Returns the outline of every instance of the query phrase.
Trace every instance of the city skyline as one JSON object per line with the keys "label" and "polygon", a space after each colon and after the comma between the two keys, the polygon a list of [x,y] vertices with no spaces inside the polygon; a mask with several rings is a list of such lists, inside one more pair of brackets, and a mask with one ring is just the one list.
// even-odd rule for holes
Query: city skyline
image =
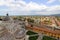
{"label": "city skyline", "polygon": [[45,15],[56,14],[60,14],[60,0],[0,0],[0,15],[6,15],[4,14],[9,13],[9,15]]}

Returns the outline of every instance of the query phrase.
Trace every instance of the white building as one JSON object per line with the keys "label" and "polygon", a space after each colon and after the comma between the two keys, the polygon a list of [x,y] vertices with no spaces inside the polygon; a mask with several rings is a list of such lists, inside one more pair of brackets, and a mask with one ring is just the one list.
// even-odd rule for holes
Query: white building
{"label": "white building", "polygon": [[[9,31],[7,32],[8,34],[5,34],[6,36],[3,35],[3,37],[0,37],[0,40],[5,40],[5,37],[8,38],[9,37],[9,34],[13,35],[12,38],[15,38],[10,40],[24,40],[25,39],[25,35],[27,34],[25,33],[25,29],[21,27],[25,24],[19,24],[20,23],[20,21],[19,22],[14,22],[14,20],[13,19],[9,17],[8,13],[7,16],[3,20],[0,25],[4,26]],[[9,39],[6,39],[6,40],[9,40]],[[11,36],[10,36],[11,37]]]}

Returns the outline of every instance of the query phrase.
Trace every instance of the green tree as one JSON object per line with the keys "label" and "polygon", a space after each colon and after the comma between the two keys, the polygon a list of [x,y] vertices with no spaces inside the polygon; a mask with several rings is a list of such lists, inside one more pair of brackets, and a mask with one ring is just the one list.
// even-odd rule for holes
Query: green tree
{"label": "green tree", "polygon": [[29,18],[29,19],[26,20],[29,22],[34,23],[34,20]]}

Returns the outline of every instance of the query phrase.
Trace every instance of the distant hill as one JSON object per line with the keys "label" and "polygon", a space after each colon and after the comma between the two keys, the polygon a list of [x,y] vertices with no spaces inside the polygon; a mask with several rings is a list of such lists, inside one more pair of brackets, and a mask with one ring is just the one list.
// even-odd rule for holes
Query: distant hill
{"label": "distant hill", "polygon": [[[39,14],[41,15],[9,15],[12,16],[60,16],[60,12],[59,14],[57,14],[45,15]],[[2,16],[1,14],[0,16]],[[4,15],[3,14],[3,16],[4,16]]]}
{"label": "distant hill", "polygon": [[49,15],[52,16],[60,16],[60,14],[52,14],[54,15]]}

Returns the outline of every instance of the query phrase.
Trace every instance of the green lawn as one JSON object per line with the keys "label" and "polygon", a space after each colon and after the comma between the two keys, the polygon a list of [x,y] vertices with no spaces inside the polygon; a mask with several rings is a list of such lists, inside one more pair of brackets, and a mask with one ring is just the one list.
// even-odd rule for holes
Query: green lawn
{"label": "green lawn", "polygon": [[[28,38],[30,39],[28,40],[35,40],[39,37],[37,36],[33,36]],[[37,34],[37,33],[30,31],[29,32],[28,30],[27,35],[32,35]]]}
{"label": "green lawn", "polygon": [[27,35],[32,35],[37,34],[37,33],[30,31],[29,32],[28,30]]}
{"label": "green lawn", "polygon": [[[42,40],[56,40],[56,39],[46,36],[43,36]],[[35,36],[29,37],[29,40],[37,40],[38,36],[39,35]],[[37,33],[30,31],[29,32],[28,30],[27,35],[32,35],[37,34]]]}
{"label": "green lawn", "polygon": [[55,39],[50,37],[44,36],[42,40],[57,40]]}
{"label": "green lawn", "polygon": [[37,40],[38,36],[32,36],[34,37],[29,37],[29,40]]}

